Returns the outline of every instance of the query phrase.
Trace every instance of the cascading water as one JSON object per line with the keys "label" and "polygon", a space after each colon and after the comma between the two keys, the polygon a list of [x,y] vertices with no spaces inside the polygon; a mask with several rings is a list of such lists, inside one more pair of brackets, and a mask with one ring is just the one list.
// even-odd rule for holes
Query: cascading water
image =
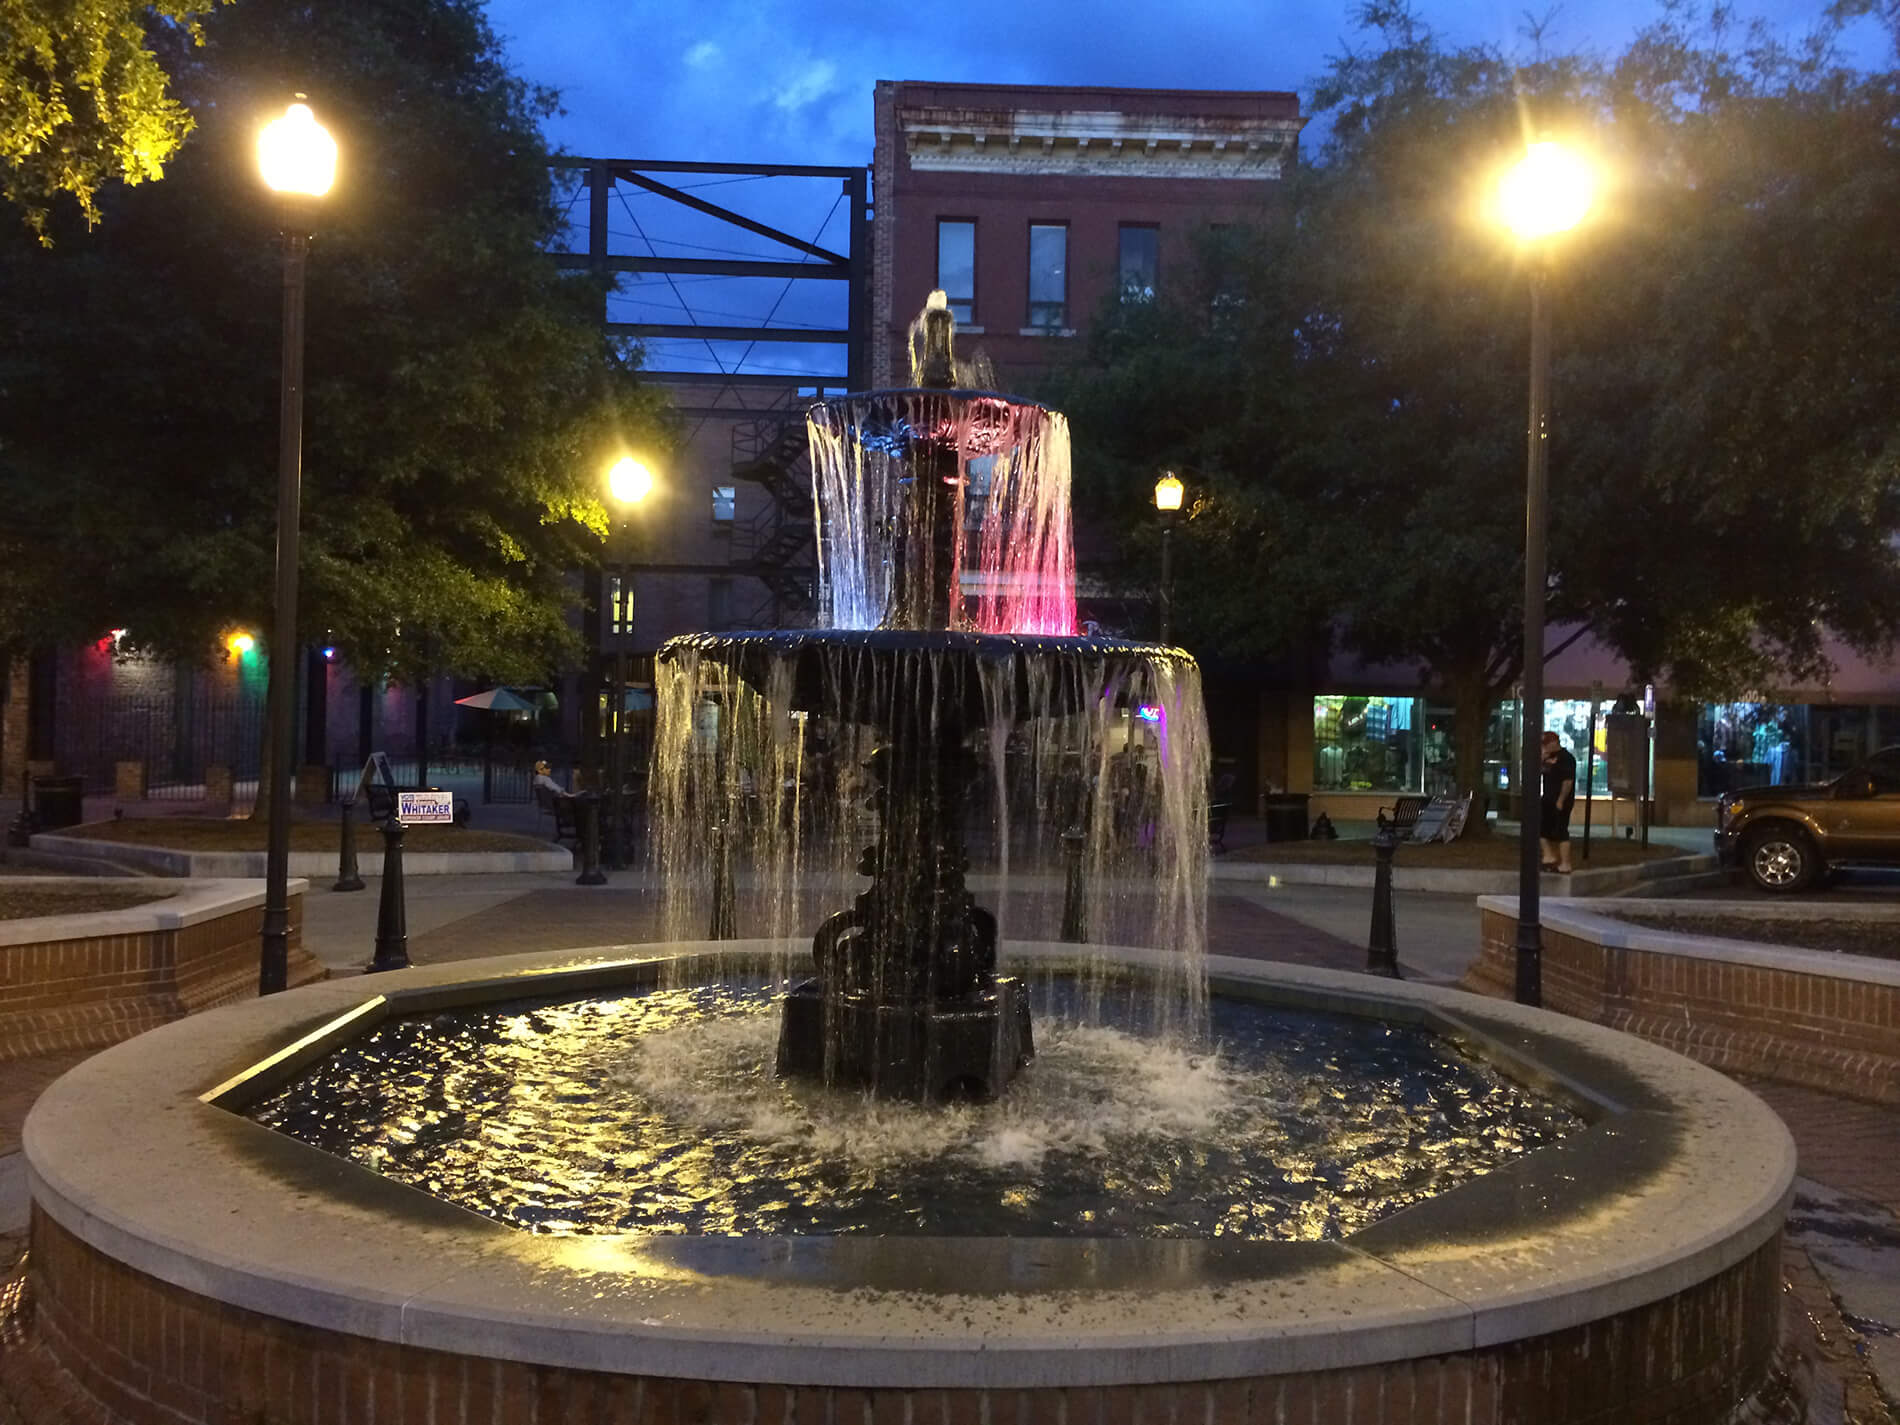
{"label": "cascading water", "polygon": [[[814,974],[787,995],[779,1072],[863,1085],[883,1096],[920,1099],[993,1096],[1034,1053],[1025,994],[1015,979],[995,974],[999,940],[1087,936],[1173,952],[1145,1012],[1149,1029],[1190,1043],[1202,1032],[1207,745],[1197,666],[1181,650],[1076,636],[1067,429],[1060,413],[988,392],[955,389],[954,324],[938,293],[916,327],[916,387],[817,403],[810,413],[824,630],[696,635],[670,641],[658,654],[658,728],[651,785],[654,866],[670,935],[811,936]],[[846,908],[854,874],[870,879]]]}

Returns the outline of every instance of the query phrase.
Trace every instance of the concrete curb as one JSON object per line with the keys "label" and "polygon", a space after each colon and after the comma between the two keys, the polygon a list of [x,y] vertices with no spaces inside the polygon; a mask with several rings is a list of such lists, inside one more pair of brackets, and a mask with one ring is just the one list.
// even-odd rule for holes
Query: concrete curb
{"label": "concrete curb", "polygon": [[[1717,858],[1712,854],[1660,858],[1640,864],[1595,870],[1579,870],[1568,876],[1543,874],[1540,884],[1543,894],[1552,898],[1611,895],[1646,882],[1707,873],[1718,866]],[[1322,864],[1306,862],[1261,862],[1215,861],[1210,864],[1210,882],[1371,888],[1376,872],[1372,866]],[[1515,871],[1445,870],[1405,866],[1403,846],[1394,859],[1393,884],[1394,890],[1459,895],[1515,895],[1519,879]]]}
{"label": "concrete curb", "polygon": [[[196,878],[261,878],[267,873],[265,852],[196,852],[43,833],[31,837],[30,849],[70,859],[89,859],[135,869],[147,875]],[[490,852],[404,852],[403,869],[406,876],[562,871],[574,868],[571,852],[551,845],[548,851]],[[288,874],[318,881],[336,878],[338,863],[337,852],[290,852]],[[381,875],[383,852],[365,849],[358,852],[359,872],[366,877]],[[372,847],[377,842],[372,832],[364,838]]]}

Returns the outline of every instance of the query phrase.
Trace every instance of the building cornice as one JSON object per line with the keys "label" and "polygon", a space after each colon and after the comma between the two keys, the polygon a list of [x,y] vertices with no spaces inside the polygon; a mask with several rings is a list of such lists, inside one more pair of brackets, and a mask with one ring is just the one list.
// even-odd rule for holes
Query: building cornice
{"label": "building cornice", "polygon": [[1138,114],[1109,111],[992,110],[907,107],[899,115],[909,167],[913,170],[1101,178],[1234,179],[1258,181],[1278,179],[1294,150],[1302,123],[1300,119]]}

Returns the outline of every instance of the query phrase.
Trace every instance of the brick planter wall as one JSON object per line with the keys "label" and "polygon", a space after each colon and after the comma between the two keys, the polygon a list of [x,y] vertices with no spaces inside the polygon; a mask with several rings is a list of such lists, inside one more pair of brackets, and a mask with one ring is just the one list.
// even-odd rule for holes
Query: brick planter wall
{"label": "brick planter wall", "polygon": [[[1582,916],[1542,924],[1543,1006],[1646,1038],[1714,1067],[1890,1103],[1900,1103],[1900,985],[1882,981],[1884,962],[1866,960],[1867,978],[1854,978],[1855,957],[1778,950],[1731,961],[1705,948],[1716,942],[1652,931],[1641,949],[1604,942],[1628,937],[1632,927],[1615,923],[1606,931],[1594,917]],[[1481,911],[1481,952],[1463,987],[1503,999],[1513,996],[1517,916],[1486,904]],[[1673,941],[1684,947],[1679,954],[1663,948]]]}
{"label": "brick planter wall", "polygon": [[[256,995],[263,906],[235,904],[231,909],[197,918],[190,925],[103,929],[138,915],[136,910],[89,917],[102,923],[101,934],[73,933],[72,924],[87,917],[58,917],[60,932],[0,946],[0,1061],[72,1049],[101,1048],[199,1010]],[[325,968],[301,948],[302,894],[290,895],[291,986],[323,979]],[[10,922],[9,927],[32,933],[32,922]]]}
{"label": "brick planter wall", "polygon": [[1775,1353],[1780,1312],[1779,1235],[1730,1268],[1675,1295],[1590,1325],[1467,1353],[1301,1375],[1164,1385],[1012,1390],[803,1387],[615,1375],[477,1358],[347,1336],[217,1303],[125,1267],[71,1235],[35,1208],[25,1341],[0,1355],[0,1372],[14,1391],[32,1390],[102,1425],[363,1425],[388,1421],[408,1425],[687,1425],[850,1425],[1062,1422],[1066,1425],[1180,1421],[1204,1425],[1340,1422],[1578,1425],[1716,1425],[1764,1383]]}

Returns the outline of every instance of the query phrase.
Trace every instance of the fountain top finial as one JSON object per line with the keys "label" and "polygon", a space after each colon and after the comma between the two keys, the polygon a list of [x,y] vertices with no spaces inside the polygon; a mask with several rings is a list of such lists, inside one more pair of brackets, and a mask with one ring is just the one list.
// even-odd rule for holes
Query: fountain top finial
{"label": "fountain top finial", "polygon": [[955,321],[944,290],[931,291],[918,321],[912,327],[912,373],[914,386],[931,389],[949,389],[958,385],[954,352]]}

